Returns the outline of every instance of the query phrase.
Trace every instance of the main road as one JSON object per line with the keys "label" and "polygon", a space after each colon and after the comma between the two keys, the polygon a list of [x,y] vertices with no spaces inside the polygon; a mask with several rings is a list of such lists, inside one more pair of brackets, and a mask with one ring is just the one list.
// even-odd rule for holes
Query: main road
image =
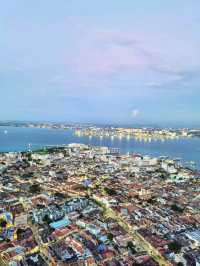
{"label": "main road", "polygon": [[[158,250],[154,247],[140,234],[135,230],[133,228],[119,213],[115,211],[107,204],[100,198],[96,196],[92,192],[92,190],[98,187],[104,180],[105,182],[106,177],[104,175],[103,177],[98,179],[96,183],[92,187],[88,188],[88,196],[93,200],[96,202],[103,208],[105,217],[111,218],[115,220],[128,234],[132,236],[132,237],[148,254],[151,257],[161,266],[172,266],[172,264],[164,258]],[[103,189],[103,188],[101,190],[105,191]]]}

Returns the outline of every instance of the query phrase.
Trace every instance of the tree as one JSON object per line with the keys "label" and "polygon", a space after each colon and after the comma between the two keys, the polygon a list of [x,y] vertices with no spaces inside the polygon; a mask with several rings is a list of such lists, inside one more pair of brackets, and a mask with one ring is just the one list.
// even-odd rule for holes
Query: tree
{"label": "tree", "polygon": [[127,244],[127,248],[129,248],[131,250],[132,254],[135,254],[136,252],[134,245],[132,241],[128,241]]}
{"label": "tree", "polygon": [[175,253],[179,253],[182,247],[180,243],[176,241],[169,243],[168,246],[169,250]]}
{"label": "tree", "polygon": [[49,224],[52,222],[48,215],[46,214],[43,218],[43,222]]}
{"label": "tree", "polygon": [[29,187],[29,191],[32,193],[39,193],[41,190],[41,188],[39,184],[34,184]]}
{"label": "tree", "polygon": [[154,203],[155,205],[156,201],[154,198],[151,198],[147,200],[148,203],[153,205]]}
{"label": "tree", "polygon": [[32,154],[30,153],[27,154],[28,161],[32,161]]}
{"label": "tree", "polygon": [[178,212],[182,213],[184,209],[176,204],[172,204],[171,207],[172,210]]}
{"label": "tree", "polygon": [[183,266],[185,265],[181,262],[179,262],[178,261],[177,266]]}
{"label": "tree", "polygon": [[116,195],[117,194],[115,190],[111,188],[105,187],[104,189],[107,194],[111,196]]}
{"label": "tree", "polygon": [[113,241],[113,239],[114,237],[112,233],[109,233],[108,236],[109,241]]}
{"label": "tree", "polygon": [[56,192],[55,192],[54,196],[58,198],[62,199],[66,198],[66,195],[64,193]]}

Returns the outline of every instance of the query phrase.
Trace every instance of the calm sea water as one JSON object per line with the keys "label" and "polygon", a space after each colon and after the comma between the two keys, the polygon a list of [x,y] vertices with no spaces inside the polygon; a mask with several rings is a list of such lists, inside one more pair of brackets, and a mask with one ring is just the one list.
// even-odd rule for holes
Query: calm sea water
{"label": "calm sea water", "polygon": [[126,140],[128,139],[115,139],[112,141],[109,137],[101,139],[97,137],[90,138],[86,136],[79,137],[74,135],[74,130],[61,130],[49,129],[31,128],[9,127],[0,127],[0,151],[4,152],[9,151],[21,151],[28,150],[28,144],[30,143],[33,150],[49,145],[56,145],[74,143],[82,143],[92,145],[114,147],[120,148],[121,153],[134,152],[139,153],[144,155],[161,156],[168,156],[171,158],[182,158],[183,161],[193,161],[196,163],[196,167],[200,170],[200,138],[183,139],[169,140],[163,142],[158,140],[150,142],[138,141],[134,139]]}

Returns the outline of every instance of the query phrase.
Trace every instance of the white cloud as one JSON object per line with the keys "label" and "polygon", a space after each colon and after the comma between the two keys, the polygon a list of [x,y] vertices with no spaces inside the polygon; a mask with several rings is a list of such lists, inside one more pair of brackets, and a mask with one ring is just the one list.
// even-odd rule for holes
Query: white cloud
{"label": "white cloud", "polygon": [[139,116],[140,114],[140,110],[138,109],[133,109],[131,112],[131,117],[135,118]]}

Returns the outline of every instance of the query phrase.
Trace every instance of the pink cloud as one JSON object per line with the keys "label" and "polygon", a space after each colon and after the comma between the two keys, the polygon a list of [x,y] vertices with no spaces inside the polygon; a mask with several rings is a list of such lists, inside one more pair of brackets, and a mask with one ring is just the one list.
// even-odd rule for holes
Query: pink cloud
{"label": "pink cloud", "polygon": [[120,71],[141,70],[147,67],[148,61],[146,57],[142,55],[135,45],[136,41],[128,34],[122,34],[118,32],[96,31],[91,34],[87,34],[85,38],[80,43],[79,48],[75,57],[72,61],[72,65],[75,71],[80,72],[91,74],[104,74],[116,72]]}
{"label": "pink cloud", "polygon": [[[91,30],[81,34],[85,36],[78,42],[75,53],[69,58],[67,65],[77,77],[80,81],[82,85],[86,83],[86,86],[100,85],[104,79],[104,86],[105,84],[105,80],[111,78],[112,74],[129,75],[143,75],[143,86],[152,87],[156,84],[156,87],[163,87],[168,84],[176,83],[177,84],[182,82],[182,75],[188,71],[188,56],[184,56],[184,51],[189,54],[190,50],[186,44],[184,50],[182,46],[181,51],[177,51],[176,47],[179,42],[171,36],[171,43],[169,45],[165,39],[170,37],[161,34],[156,36],[148,34],[121,31],[117,30]],[[197,65],[196,61],[191,60],[196,68]],[[166,45],[162,46],[159,42],[163,43],[165,41]],[[151,75],[147,76],[146,72],[151,73]]]}

